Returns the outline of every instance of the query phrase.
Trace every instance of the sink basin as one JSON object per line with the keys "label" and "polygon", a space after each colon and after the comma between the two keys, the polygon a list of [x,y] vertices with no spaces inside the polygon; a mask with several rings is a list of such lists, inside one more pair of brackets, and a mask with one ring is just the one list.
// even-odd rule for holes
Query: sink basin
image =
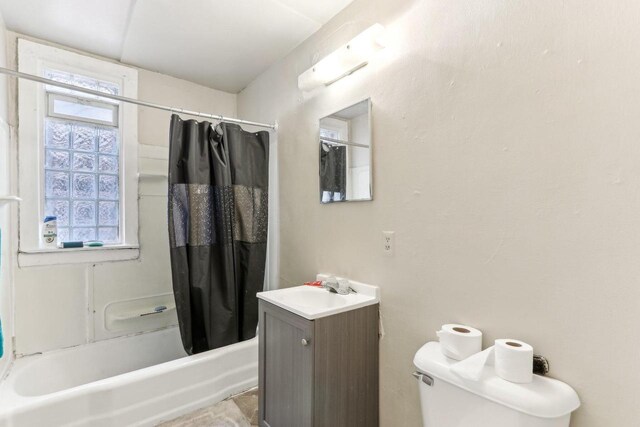
{"label": "sink basin", "polygon": [[[310,320],[328,316],[374,304],[379,303],[379,291],[377,287],[356,282],[350,280],[350,286],[357,292],[346,295],[341,295],[330,292],[326,289],[308,286],[300,286],[257,293],[257,297]],[[327,275],[318,275],[319,280],[325,280]]]}
{"label": "sink basin", "polygon": [[349,304],[348,296],[340,295],[328,292],[318,292],[318,289],[306,286],[292,288],[290,292],[283,292],[280,297],[280,301],[289,306],[296,306],[305,309],[329,309],[343,306]]}

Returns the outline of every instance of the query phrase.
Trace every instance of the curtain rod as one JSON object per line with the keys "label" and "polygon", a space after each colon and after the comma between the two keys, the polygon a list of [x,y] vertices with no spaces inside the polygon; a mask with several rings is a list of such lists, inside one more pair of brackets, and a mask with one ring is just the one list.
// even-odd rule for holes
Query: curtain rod
{"label": "curtain rod", "polygon": [[277,132],[277,124],[268,124],[226,117],[225,116],[198,112],[149,102],[106,93],[94,90],[72,85],[41,77],[26,73],[15,71],[4,67],[0,67],[0,74],[4,74],[15,77],[75,91],[114,100],[167,111],[187,115],[206,118],[221,121],[238,124],[242,124],[271,129]]}
{"label": "curtain rod", "polygon": [[320,137],[320,140],[327,143],[332,144],[337,144],[357,147],[366,148],[370,148],[370,146],[368,145],[337,139],[326,137]]}

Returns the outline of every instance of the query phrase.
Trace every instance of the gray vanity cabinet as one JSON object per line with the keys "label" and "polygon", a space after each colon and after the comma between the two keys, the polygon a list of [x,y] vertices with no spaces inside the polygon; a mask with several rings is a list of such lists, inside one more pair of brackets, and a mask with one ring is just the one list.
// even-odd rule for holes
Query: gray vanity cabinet
{"label": "gray vanity cabinet", "polygon": [[378,304],[314,320],[309,320],[260,299],[259,352],[259,415],[261,427],[375,427],[379,425],[378,392],[379,355],[378,350]]}

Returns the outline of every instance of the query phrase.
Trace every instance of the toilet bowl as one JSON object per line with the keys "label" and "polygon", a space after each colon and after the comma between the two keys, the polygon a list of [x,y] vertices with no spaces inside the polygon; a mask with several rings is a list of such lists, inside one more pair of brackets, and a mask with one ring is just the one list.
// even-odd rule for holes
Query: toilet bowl
{"label": "toilet bowl", "polygon": [[533,382],[526,384],[517,384],[506,381],[496,375],[493,366],[485,366],[478,381],[465,379],[450,371],[450,367],[459,362],[442,355],[439,342],[428,342],[415,354],[414,363],[417,370],[414,375],[418,380],[424,427],[569,427],[571,413],[580,406],[580,401],[575,391],[568,385],[555,379],[534,375]]}

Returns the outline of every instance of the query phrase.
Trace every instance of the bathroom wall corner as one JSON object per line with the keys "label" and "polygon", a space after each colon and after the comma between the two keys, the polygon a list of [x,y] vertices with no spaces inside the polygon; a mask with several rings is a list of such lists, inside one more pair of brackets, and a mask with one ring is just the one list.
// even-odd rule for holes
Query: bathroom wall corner
{"label": "bathroom wall corner", "polygon": [[[12,272],[13,268],[12,252],[13,230],[11,226],[12,211],[16,208],[12,202],[7,204],[0,204],[0,228],[2,235],[0,250],[0,318],[2,322],[2,334],[3,340],[1,344],[3,348],[3,355],[0,359],[0,379],[4,376],[14,356],[13,341],[13,287]],[[0,79],[0,195],[13,195],[11,173],[12,165],[10,153],[11,137],[12,132],[9,123],[8,110],[9,98],[8,79],[4,75]],[[3,18],[0,13],[0,66],[7,66],[6,47],[7,33]]]}

